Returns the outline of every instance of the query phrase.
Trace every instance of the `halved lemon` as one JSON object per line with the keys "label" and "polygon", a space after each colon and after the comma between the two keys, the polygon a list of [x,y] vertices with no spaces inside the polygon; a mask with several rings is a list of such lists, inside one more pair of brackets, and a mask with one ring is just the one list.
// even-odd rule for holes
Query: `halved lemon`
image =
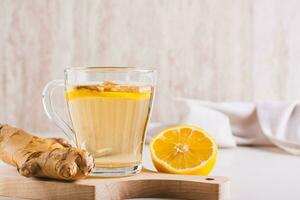
{"label": "halved lemon", "polygon": [[217,144],[211,136],[202,128],[190,125],[180,125],[173,127],[169,128],[162,131],[156,136],[152,140],[149,146],[152,160],[154,165],[159,172],[179,174],[204,175],[208,175],[214,167],[216,161],[218,150]]}

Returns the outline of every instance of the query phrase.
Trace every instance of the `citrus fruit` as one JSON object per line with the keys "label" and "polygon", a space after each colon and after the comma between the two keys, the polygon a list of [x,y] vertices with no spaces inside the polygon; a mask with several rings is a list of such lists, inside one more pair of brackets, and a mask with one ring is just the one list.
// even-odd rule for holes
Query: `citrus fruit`
{"label": "citrus fruit", "polygon": [[180,126],[171,127],[166,129],[162,131],[156,136],[152,140],[149,146],[152,160],[154,165],[159,172],[179,174],[204,175],[208,175],[213,168],[216,161],[217,155],[218,150],[217,145],[213,138],[203,129],[195,126],[189,125],[178,125]]}

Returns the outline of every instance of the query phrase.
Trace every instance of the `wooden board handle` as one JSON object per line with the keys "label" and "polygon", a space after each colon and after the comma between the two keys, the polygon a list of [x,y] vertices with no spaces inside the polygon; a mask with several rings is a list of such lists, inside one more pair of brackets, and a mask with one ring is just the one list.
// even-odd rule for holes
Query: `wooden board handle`
{"label": "wooden board handle", "polygon": [[208,200],[227,199],[229,198],[229,181],[226,177],[199,176],[179,175],[158,173],[150,170],[144,169],[141,174],[123,179],[119,179],[111,183],[103,185],[98,185],[97,189],[99,192],[100,198],[107,199],[111,199],[115,200],[133,198],[146,198],[153,197],[185,199],[189,199],[193,200],[200,199]]}

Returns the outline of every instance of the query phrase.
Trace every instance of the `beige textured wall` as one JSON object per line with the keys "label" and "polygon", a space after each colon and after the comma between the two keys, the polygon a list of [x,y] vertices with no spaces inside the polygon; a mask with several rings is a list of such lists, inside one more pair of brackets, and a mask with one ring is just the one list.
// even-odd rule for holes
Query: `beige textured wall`
{"label": "beige textured wall", "polygon": [[154,119],[163,121],[174,117],[176,109],[168,103],[173,96],[181,96],[218,101],[242,100],[247,101],[266,99],[292,100],[300,97],[300,0],[226,0],[222,1],[214,0],[112,0],[100,1],[92,0],[36,1],[0,0],[0,122],[6,122],[35,131],[47,131],[55,129],[44,114],[41,102],[42,87],[50,80],[63,77],[63,68],[70,66],[156,66],[159,71],[158,91]]}

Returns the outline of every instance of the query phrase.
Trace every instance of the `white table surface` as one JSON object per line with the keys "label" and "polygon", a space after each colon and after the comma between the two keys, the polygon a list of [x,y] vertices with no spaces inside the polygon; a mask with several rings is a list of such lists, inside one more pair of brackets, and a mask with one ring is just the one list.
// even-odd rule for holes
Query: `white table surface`
{"label": "white table surface", "polygon": [[[210,175],[217,176],[226,176],[230,178],[231,196],[231,200],[254,200],[252,199],[261,200],[300,200],[300,157],[287,154],[278,149],[271,147],[237,147],[232,149],[220,149],[216,165],[213,171]],[[148,147],[146,146],[144,153],[143,165],[150,169],[154,169],[148,150]],[[0,162],[0,169],[6,166],[5,164]]]}
{"label": "white table surface", "polygon": [[[232,149],[220,149],[216,166],[210,175],[217,176],[225,176],[230,179],[231,197],[230,199],[235,200],[300,200],[300,157],[287,154],[284,152],[274,147],[237,147]],[[147,149],[145,149],[144,156],[144,166],[154,169]]]}

